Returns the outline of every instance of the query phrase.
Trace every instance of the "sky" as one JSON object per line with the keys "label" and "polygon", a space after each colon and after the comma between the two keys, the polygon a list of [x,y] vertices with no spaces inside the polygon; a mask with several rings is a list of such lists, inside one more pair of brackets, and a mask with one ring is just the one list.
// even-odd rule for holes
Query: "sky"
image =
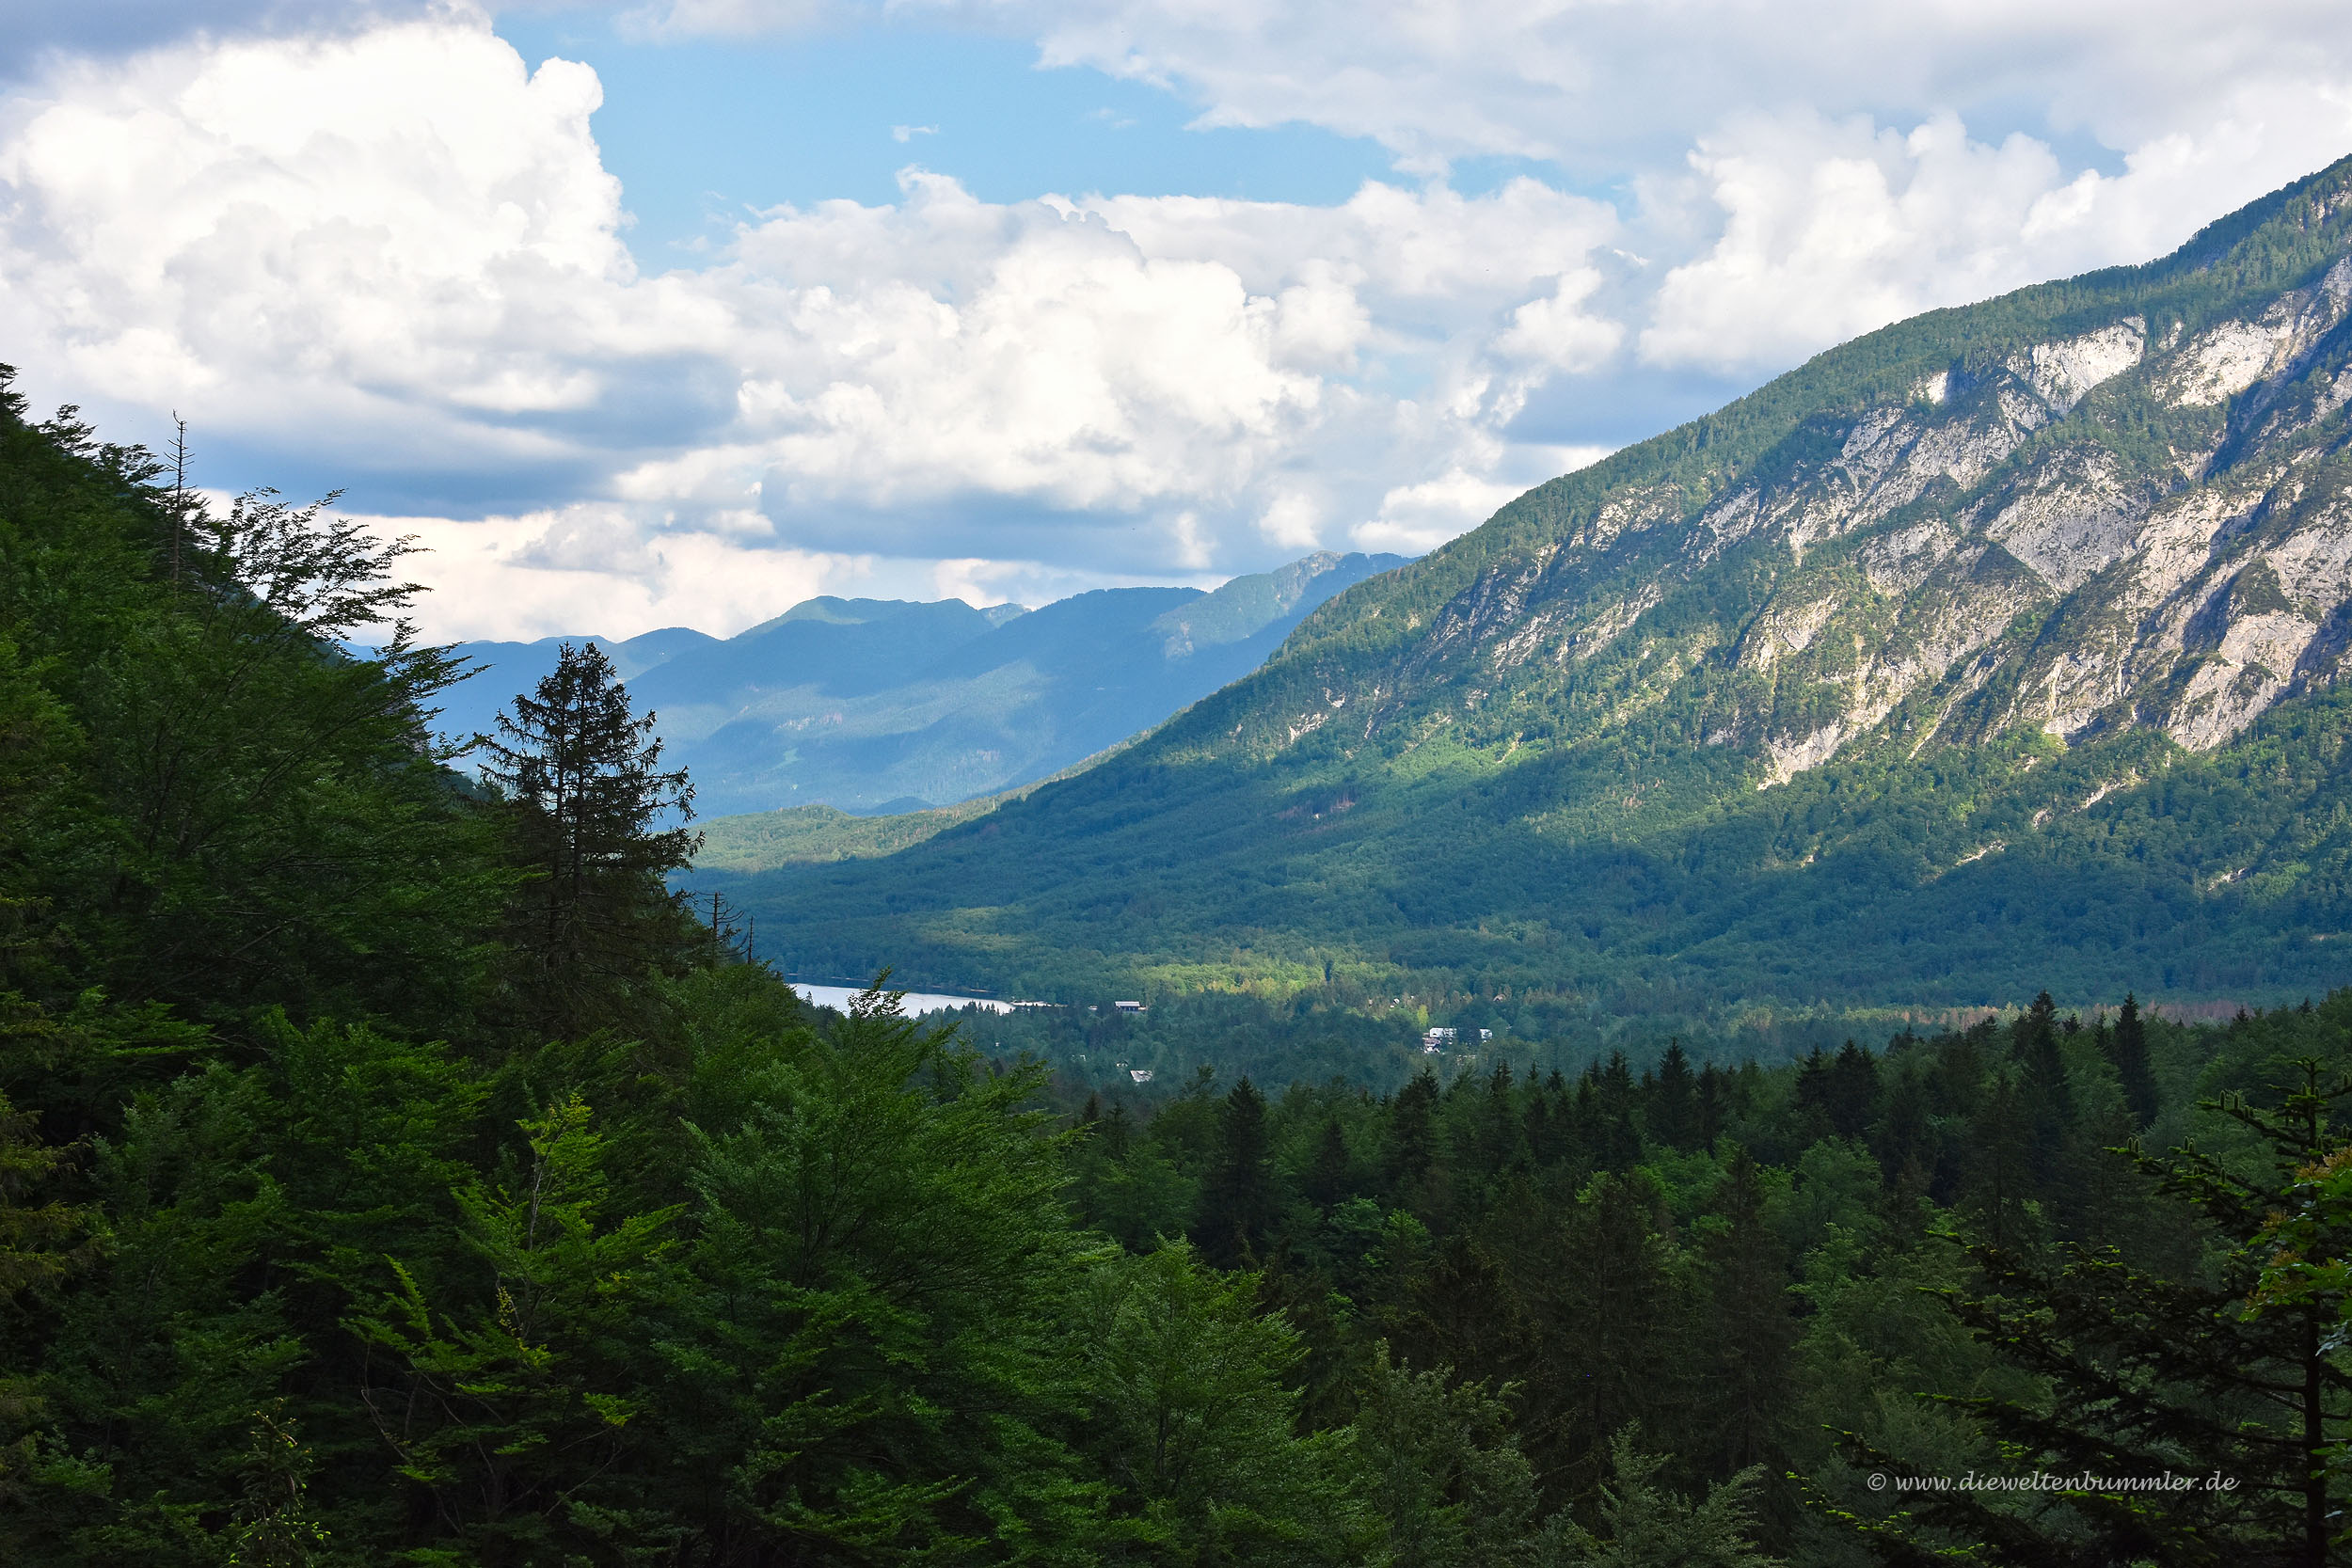
{"label": "sky", "polygon": [[1325,548],[1422,552],[1476,525],[1515,494],[1722,404],[1836,342],[1909,314],[2170,249],[2210,219],[2352,151],[2352,36],[2338,1],[2020,0],[635,0],[617,6],[430,0],[0,0],[0,353],[39,411],[72,403],[110,439],[163,446],[185,419],[196,482],[221,496],[268,484],[419,540],[422,628],[437,640],[748,627],[813,594],[1038,603],[1095,587],[1220,581]]}

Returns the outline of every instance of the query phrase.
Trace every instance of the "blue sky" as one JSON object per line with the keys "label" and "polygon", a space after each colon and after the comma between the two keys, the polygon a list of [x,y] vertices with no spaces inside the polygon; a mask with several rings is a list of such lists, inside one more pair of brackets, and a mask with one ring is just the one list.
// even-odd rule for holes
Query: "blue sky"
{"label": "blue sky", "polygon": [[1549,0],[1174,4],[1174,0],[633,0],[612,7],[412,0],[115,0],[69,9],[0,0],[0,352],[37,402],[81,404],[112,437],[156,442],[186,414],[209,487],[344,488],[346,508],[428,544],[426,629],[449,637],[739,629],[816,593],[1030,601],[1121,582],[1212,582],[1321,548],[1420,551],[1473,527],[1514,493],[1719,404],[1837,341],[1910,313],[2168,249],[2210,218],[2352,150],[2352,39],[2330,4],[2077,4]]}
{"label": "blue sky", "polygon": [[496,30],[533,64],[554,55],[589,63],[605,86],[605,105],[592,119],[608,169],[619,177],[637,225],[628,237],[642,264],[656,269],[690,263],[693,245],[719,244],[749,210],[845,198],[870,205],[896,200],[899,169],[915,163],[952,176],[984,201],[1009,203],[1049,192],[1240,197],[1259,200],[1331,205],[1390,170],[1392,157],[1375,142],[1295,122],[1264,130],[1187,129],[1197,113],[1168,91],[1083,67],[1041,69],[1035,44],[1016,39],[888,24],[786,39],[627,42],[603,16],[501,17]]}

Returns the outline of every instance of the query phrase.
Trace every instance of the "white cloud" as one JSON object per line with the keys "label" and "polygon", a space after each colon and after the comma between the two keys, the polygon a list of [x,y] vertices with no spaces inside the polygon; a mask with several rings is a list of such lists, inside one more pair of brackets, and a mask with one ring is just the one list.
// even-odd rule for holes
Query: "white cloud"
{"label": "white cloud", "polygon": [[1323,532],[1321,508],[1315,496],[1300,491],[1276,493],[1258,520],[1259,531],[1272,544],[1286,550],[1311,551],[1321,541]]}
{"label": "white cloud", "polygon": [[[1263,127],[1299,120],[1377,140],[1422,167],[1470,155],[1534,156],[1612,176],[1667,166],[1697,134],[1732,118],[1806,104],[1836,119],[1859,113],[1913,123],[1949,107],[1971,119],[2025,109],[2042,125],[2124,150],[2227,116],[2241,88],[2259,84],[2263,101],[2279,104],[2340,87],[2352,68],[2352,38],[2337,0],[2254,0],[2223,8],[2196,0],[1933,0],[1896,7],[1870,0],[1800,0],[1766,7],[1740,0],[1670,0],[1645,6],[1608,0],[1426,0],[1367,7],[1357,0],[1295,0],[1279,7],[1231,0],[1121,0],[1079,6],[1055,0],[914,0],[907,5],[1036,36],[1043,59],[1168,85],[1200,103],[1205,123]],[[738,18],[756,14],[759,0],[735,0]],[[2306,168],[2335,154],[2305,147]]]}
{"label": "white cloud", "polygon": [[601,170],[586,126],[600,88],[586,68],[556,61],[529,76],[510,50],[479,47],[471,31],[428,22],[326,40],[255,40],[153,54],[124,63],[71,63],[10,106],[0,139],[0,266],[29,369],[65,371],[78,391],[133,404],[182,406],[199,429],[283,430],[297,439],[381,444],[388,458],[500,468],[562,456],[565,444],[549,423],[596,412],[614,392],[612,361],[582,354],[575,325],[583,306],[647,346],[690,336],[691,303],[634,283],[633,266],[617,238],[619,183]]}
{"label": "white cloud", "polygon": [[412,535],[426,550],[405,562],[409,577],[430,588],[429,630],[440,640],[524,640],[567,633],[623,639],[663,626],[688,625],[723,636],[743,629],[818,593],[857,593],[877,575],[872,560],[788,549],[754,549],[714,533],[655,534],[610,507],[593,504],[518,515],[468,519],[361,515],[358,519],[385,536]]}
{"label": "white cloud", "polygon": [[[2330,3],[2211,7],[1936,0],[1921,7],[1430,0],[1408,7],[901,0],[900,16],[1030,36],[1043,59],[1168,85],[1219,126],[1306,121],[1382,142],[1405,172],[1330,206],[1108,194],[993,203],[916,166],[887,205],[828,202],[757,214],[695,270],[642,276],[622,242],[623,198],[590,134],[597,78],[558,59],[533,72],[460,0],[399,0],[329,20],[307,0],[207,0],[199,31],[144,52],[56,55],[0,106],[0,286],[28,390],[153,419],[177,406],[214,445],[346,478],[380,510],[418,514],[439,552],[436,628],[636,630],[675,620],[728,630],[818,590],[1012,596],[1258,568],[1318,544],[1421,549],[1461,531],[1528,484],[1597,454],[1588,432],[1552,414],[1562,389],[1668,372],[1729,388],[1913,310],[2166,250],[2194,227],[2352,146],[2352,40]],[[632,0],[627,25],[664,36],[799,30],[859,9],[820,0]],[[1454,160],[1495,153],[1555,161],[1554,174],[1465,196],[1442,173]]]}
{"label": "white cloud", "polygon": [[[702,625],[731,624],[782,608],[760,595],[833,578],[851,561],[994,562],[1026,583],[1215,575],[1268,565],[1377,514],[1396,486],[1499,463],[1534,326],[1553,362],[1605,346],[1618,328],[1581,315],[1580,259],[1617,229],[1609,207],[1520,180],[1486,198],[1372,183],[1339,207],[1122,197],[985,203],[949,179],[910,167],[896,204],[825,203],[757,215],[703,269],[642,277],[618,239],[622,198],[588,132],[601,88],[587,68],[551,60],[533,72],[477,18],[459,14],[313,40],[251,38],[62,65],[12,103],[0,125],[0,279],[18,309],[13,353],[35,388],[123,408],[182,409],[203,440],[352,472],[359,493],[407,497],[403,512],[456,519],[431,531],[450,568],[435,624],[538,626],[566,593],[609,633],[703,594]],[[523,585],[474,594],[451,570]]]}
{"label": "white cloud", "polygon": [[1498,352],[1504,356],[1528,361],[1539,367],[1575,372],[1594,370],[1608,361],[1625,333],[1620,323],[1591,315],[1583,304],[1600,283],[1600,274],[1588,268],[1561,276],[1552,293],[1526,302],[1512,311],[1510,327],[1495,341]]}
{"label": "white cloud", "polygon": [[1382,142],[1407,170],[1437,171],[1466,156],[1547,159],[1580,176],[1624,182],[1633,248],[1664,258],[1659,297],[1618,299],[1552,323],[1548,304],[1527,302],[1499,351],[1572,370],[1608,358],[1612,311],[1639,322],[1642,358],[1750,376],[1912,312],[2169,249],[2201,223],[2352,150],[2352,33],[2336,0],[2258,0],[2221,8],[2193,0],[1935,0],[1913,6],[1838,0],[1760,7],[1740,0],[1678,0],[1639,7],[1597,0],[1422,0],[1391,7],[1312,0],[1283,6],[1130,0],[1104,6],[938,0],[946,13],[1017,22],[1040,40],[1042,59],[1163,84],[1200,104],[1201,124],[1267,127],[1298,120]]}
{"label": "white cloud", "polygon": [[1515,497],[1523,486],[1495,481],[1456,468],[1434,480],[1395,487],[1383,497],[1378,517],[1354,527],[1349,537],[1363,550],[1420,554],[1465,531]]}
{"label": "white cloud", "polygon": [[[1702,254],[1665,274],[1639,347],[1645,360],[1735,371],[1786,366],[1825,346],[1926,309],[1976,300],[2050,277],[2150,258],[2172,247],[2204,221],[2309,169],[2286,161],[2329,135],[2352,145],[2352,112],[2311,103],[2279,106],[2268,128],[2234,115],[2192,135],[2169,135],[2130,154],[2121,174],[2068,173],[2047,145],[2017,133],[1994,147],[1971,138],[1956,116],[1941,115],[1904,134],[1858,118],[1834,124],[1807,112],[1743,121],[1702,139],[1688,162],[1703,198],[1725,214],[1721,234]],[[2278,119],[2299,114],[2316,120],[2280,137]]]}

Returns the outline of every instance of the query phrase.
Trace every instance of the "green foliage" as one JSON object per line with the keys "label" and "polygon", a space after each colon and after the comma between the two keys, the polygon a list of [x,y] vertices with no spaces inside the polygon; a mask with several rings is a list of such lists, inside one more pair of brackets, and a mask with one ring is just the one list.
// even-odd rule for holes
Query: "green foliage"
{"label": "green foliage", "polygon": [[[2344,1222],[2308,1183],[2324,1183],[2337,1142],[2327,1111],[2346,1087],[2322,1088],[2320,1062],[2305,1059],[2299,1084],[2271,1089],[2267,1107],[2236,1096],[2208,1107],[2255,1134],[2265,1159],[2226,1162],[2189,1148],[2164,1160],[2133,1151],[2142,1173],[2199,1213],[2212,1238],[2199,1278],[2168,1278],[2110,1246],[2068,1243],[2042,1267],[1997,1244],[1974,1248],[1980,1288],[1947,1294],[1956,1319],[2047,1389],[2027,1399],[1979,1396],[1969,1401],[2015,1463],[2080,1481],[2020,1512],[1993,1508],[1970,1494],[1927,1494],[1919,1517],[1947,1535],[1981,1542],[1986,1560],[2042,1564],[2095,1541],[2101,1552],[2161,1563],[2328,1561],[2344,1490],[2335,1436],[2352,1418],[2352,1386],[2328,1335],[2344,1309],[2340,1282],[2326,1275],[2344,1245]],[[1917,1549],[1900,1520],[1871,1530],[1893,1556]],[[2128,1478],[2193,1477],[2188,1488],[2133,1491]],[[1910,1468],[1856,1441],[1858,1459],[1909,1475]]]}
{"label": "green foliage", "polygon": [[1284,1563],[1345,1560],[1358,1513],[1345,1492],[1341,1444],[1336,1433],[1300,1441],[1291,1434],[1295,1395],[1285,1384],[1298,1354],[1297,1335],[1280,1321],[1253,1311],[1256,1279],[1248,1274],[1221,1275],[1203,1267],[1182,1242],[1097,1265],[1085,1300],[1085,1381],[1091,1392],[1090,1423],[1126,1509],[1113,1560]]}
{"label": "green foliage", "polygon": [[788,864],[827,863],[888,855],[991,811],[1007,800],[1019,799],[1036,786],[1028,785],[1016,790],[983,796],[957,804],[898,815],[858,816],[826,804],[789,807],[772,812],[715,817],[704,825],[704,844],[693,859],[698,867],[748,874]]}
{"label": "green foliage", "polygon": [[1024,1105],[1036,1087],[1033,1075],[991,1075],[968,1053],[903,1019],[877,994],[827,1037],[797,1032],[730,1066],[736,1105],[690,1129],[691,1240],[680,1339],[664,1347],[668,1441],[744,1540],[829,1561],[914,1561],[1000,1541],[1011,1560],[1073,1561],[1103,1502],[1063,1441],[1079,1402],[1057,1333],[1082,1283],[1089,1250],[1062,1206],[1059,1143]]}
{"label": "green foliage", "polygon": [[1531,1467],[1509,1435],[1508,1388],[1499,1397],[1481,1385],[1457,1383],[1443,1370],[1418,1373],[1395,1365],[1383,1343],[1365,1372],[1361,1405],[1350,1432],[1369,1496],[1385,1528],[1385,1539],[1368,1560],[1388,1568],[1478,1568],[1534,1562],[1537,1498]]}
{"label": "green foliage", "polygon": [[1781,1560],[1754,1550],[1748,1538],[1753,1526],[1749,1499],[1760,1473],[1751,1468],[1709,1489],[1704,1499],[1694,1504],[1659,1488],[1655,1481],[1664,1460],[1640,1452],[1629,1433],[1620,1433],[1611,1443],[1613,1481],[1603,1488],[1599,1512],[1606,1535],[1598,1535],[1565,1519],[1548,1540],[1552,1561],[1580,1568],[1772,1568]]}
{"label": "green foliage", "polygon": [[627,1361],[630,1338],[659,1306],[666,1282],[671,1209],[610,1217],[603,1139],[593,1130],[589,1107],[574,1094],[523,1123],[527,1152],[494,1184],[471,1182],[456,1196],[462,1241],[484,1277],[437,1310],[409,1270],[393,1261],[396,1287],[380,1306],[353,1323],[359,1338],[390,1364],[371,1375],[362,1395],[404,1479],[430,1492],[437,1518],[469,1559],[487,1563],[533,1561],[551,1548],[563,1526],[593,1518],[598,1533],[635,1535],[633,1512],[602,1482],[618,1471],[639,1406]]}
{"label": "green foliage", "polygon": [[661,879],[688,863],[700,839],[686,827],[659,824],[691,819],[692,786],[682,770],[659,771],[661,742],[652,736],[652,718],[637,718],[609,658],[592,642],[562,647],[556,669],[498,718],[499,734],[485,742],[484,777],[503,795],[518,856],[531,872],[515,897],[512,943],[522,959],[519,977],[527,1019],[548,1035],[575,1037],[627,1016],[626,1000],[648,974],[675,963],[685,934]]}

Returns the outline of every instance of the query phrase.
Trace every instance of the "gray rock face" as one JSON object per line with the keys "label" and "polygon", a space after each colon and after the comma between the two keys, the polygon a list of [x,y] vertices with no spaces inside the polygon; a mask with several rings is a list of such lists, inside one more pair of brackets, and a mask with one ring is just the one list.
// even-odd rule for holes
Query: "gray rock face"
{"label": "gray rock face", "polygon": [[[1772,451],[1712,488],[1629,478],[1571,513],[1555,535],[1465,548],[1485,560],[1429,610],[1373,605],[1369,615],[1406,616],[1410,640],[1378,663],[1321,658],[1313,701],[1267,737],[1277,751],[1346,714],[1365,743],[1452,732],[1472,746],[1510,745],[1539,721],[1555,739],[1600,736],[1661,704],[1695,713],[1705,739],[1749,752],[1763,788],[1865,743],[1920,750],[2035,728],[2066,744],[2129,726],[2154,727],[2192,751],[2224,744],[2277,702],[2340,678],[2352,627],[2352,256],[2338,254],[2277,288],[2216,304],[2190,272],[2175,288],[2114,289],[2109,318],[2078,309],[2065,334],[1973,351],[1820,408]],[[1316,659],[1316,636],[1357,601],[1343,601],[1307,626],[1287,655]],[[2343,229],[2344,195],[2322,192],[2302,221]]]}

